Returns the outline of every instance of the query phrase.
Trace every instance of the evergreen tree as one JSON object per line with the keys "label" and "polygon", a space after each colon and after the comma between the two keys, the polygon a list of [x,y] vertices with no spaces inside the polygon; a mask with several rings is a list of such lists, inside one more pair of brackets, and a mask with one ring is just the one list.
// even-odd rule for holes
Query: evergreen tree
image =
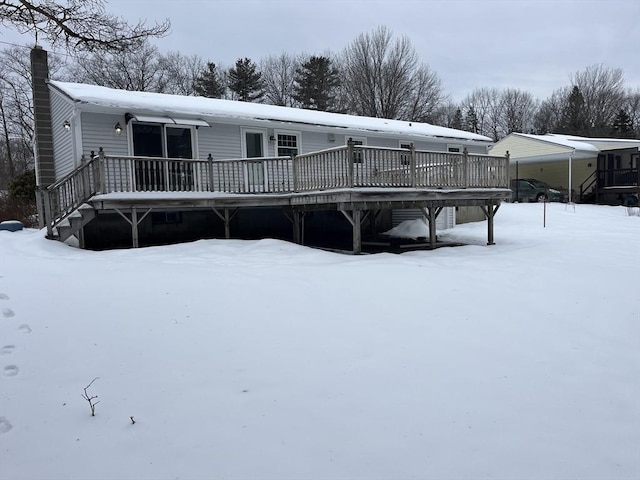
{"label": "evergreen tree", "polygon": [[578,86],[574,86],[568,97],[559,122],[559,133],[581,136],[588,135],[589,127],[586,115],[584,98]]}
{"label": "evergreen tree", "polygon": [[336,103],[334,100],[335,90],[340,84],[338,68],[333,67],[331,60],[327,57],[323,56],[311,56],[307,61],[302,64],[300,68],[296,69],[294,93],[294,99],[300,103],[303,108],[324,111],[336,111]]}
{"label": "evergreen tree", "polygon": [[612,133],[615,137],[620,138],[634,138],[634,131],[632,121],[630,117],[624,109],[620,109],[614,120],[612,128]]}
{"label": "evergreen tree", "polygon": [[238,100],[242,101],[251,102],[259,100],[263,97],[264,93],[261,77],[261,73],[257,71],[257,67],[255,63],[248,58],[237,60],[235,66],[229,69],[229,89],[237,95]]}
{"label": "evergreen tree", "polygon": [[220,73],[215,64],[211,62],[207,62],[206,69],[199,74],[194,83],[194,91],[197,96],[202,96],[212,98],[220,98],[224,95],[225,87],[221,79]]}
{"label": "evergreen tree", "polygon": [[459,130],[463,130],[463,120],[462,113],[460,108],[457,108],[454,115],[451,126],[451,128]]}
{"label": "evergreen tree", "polygon": [[478,133],[478,124],[479,124],[477,116],[475,110],[473,106],[469,106],[466,116],[465,121],[465,130],[474,133]]}

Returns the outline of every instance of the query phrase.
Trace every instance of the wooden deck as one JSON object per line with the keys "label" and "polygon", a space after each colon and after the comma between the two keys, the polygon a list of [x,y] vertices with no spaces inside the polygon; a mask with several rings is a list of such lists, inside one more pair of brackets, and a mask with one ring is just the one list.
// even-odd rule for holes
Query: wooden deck
{"label": "wooden deck", "polygon": [[314,210],[338,210],[347,218],[353,227],[353,251],[358,254],[361,249],[360,224],[369,212],[408,208],[420,208],[430,222],[431,242],[435,246],[435,219],[445,206],[480,206],[488,219],[488,243],[493,244],[493,216],[501,202],[510,198],[511,192],[508,187],[508,158],[462,153],[424,152],[411,149],[390,149],[349,145],[293,157],[217,160],[210,157],[205,160],[129,157],[109,157],[102,152],[88,160],[66,177],[41,191],[40,201],[50,238],[60,237],[59,231],[66,224],[65,220],[83,205],[90,205],[94,211],[116,211],[132,225],[133,247],[137,246],[137,227],[142,220],[152,209],[165,210],[212,209],[225,223],[225,235],[230,236],[230,221],[235,210],[244,208],[281,207],[291,216],[296,242],[302,238],[300,218],[307,212]]}

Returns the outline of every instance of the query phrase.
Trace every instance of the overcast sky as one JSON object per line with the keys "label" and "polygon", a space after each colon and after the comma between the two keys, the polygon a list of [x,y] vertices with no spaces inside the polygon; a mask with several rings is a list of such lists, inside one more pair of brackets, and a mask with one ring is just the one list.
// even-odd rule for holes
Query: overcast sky
{"label": "overcast sky", "polygon": [[[528,91],[540,99],[547,98],[556,89],[570,84],[571,75],[594,64],[623,69],[627,88],[640,89],[640,0],[179,0],[108,0],[106,9],[133,22],[146,18],[149,23],[170,18],[172,26],[169,37],[153,41],[161,51],[178,50],[184,54],[195,54],[226,67],[231,66],[238,57],[248,57],[257,62],[264,57],[284,52],[318,54],[340,51],[361,33],[370,31],[383,24],[397,36],[408,35],[422,61],[438,74],[447,93],[456,101],[480,87],[516,88]],[[0,40],[15,39],[11,34],[3,33]]]}

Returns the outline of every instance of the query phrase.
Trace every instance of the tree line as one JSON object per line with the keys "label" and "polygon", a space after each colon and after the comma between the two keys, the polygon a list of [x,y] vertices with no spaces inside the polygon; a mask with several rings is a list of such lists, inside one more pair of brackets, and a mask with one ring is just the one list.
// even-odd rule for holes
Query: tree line
{"label": "tree line", "polygon": [[[449,99],[439,75],[420,59],[408,36],[397,37],[387,28],[382,26],[372,31],[360,34],[339,53],[293,54],[285,52],[260,59],[238,58],[234,65],[225,67],[211,60],[177,51],[161,52],[149,40],[150,34],[116,47],[102,44],[95,46],[88,40],[66,40],[86,43],[74,43],[66,55],[50,54],[51,79],[93,84],[127,90],[219,98],[357,115],[430,123],[485,135],[496,141],[512,132],[544,134],[548,132],[597,137],[640,138],[640,90],[625,89],[623,71],[596,64],[570,76],[570,84],[556,89],[549,98],[540,100],[520,89],[483,87],[475,89],[458,103]],[[11,47],[0,51],[0,188],[6,190],[7,180],[32,167],[33,115],[28,47]]]}

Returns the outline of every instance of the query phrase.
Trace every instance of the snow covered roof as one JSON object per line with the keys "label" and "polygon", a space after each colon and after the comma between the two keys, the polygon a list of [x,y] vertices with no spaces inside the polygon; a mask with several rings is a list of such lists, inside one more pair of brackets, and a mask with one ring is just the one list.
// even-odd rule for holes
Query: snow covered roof
{"label": "snow covered roof", "polygon": [[582,140],[586,140],[579,137],[571,137],[563,135],[552,134],[540,135],[525,134],[519,133],[514,133],[514,135],[547,142],[556,144],[560,146],[567,147],[577,150],[589,152],[598,152],[599,150],[591,144]]}
{"label": "snow covered roof", "polygon": [[640,140],[630,139],[604,138],[594,138],[555,134],[548,134],[543,137],[553,137],[554,141],[561,142],[576,143],[582,148],[584,148],[584,144],[589,145],[599,151],[619,149],[633,148],[635,147],[640,148]]}
{"label": "snow covered roof", "polygon": [[124,112],[151,112],[166,115],[178,115],[203,118],[259,120],[260,121],[276,121],[345,129],[423,137],[456,139],[486,142],[492,142],[491,138],[469,132],[429,124],[316,111],[246,102],[145,92],[133,92],[92,85],[54,81],[48,83],[76,103],[108,108]]}
{"label": "snow covered roof", "polygon": [[570,156],[574,159],[591,159],[597,157],[600,152],[617,149],[640,148],[640,140],[626,139],[614,139],[608,138],[604,139],[555,134],[538,135],[517,133],[511,133],[491,147],[490,154],[498,156],[505,155],[508,150],[511,160],[517,160],[522,163],[532,163],[542,161],[566,161]]}

